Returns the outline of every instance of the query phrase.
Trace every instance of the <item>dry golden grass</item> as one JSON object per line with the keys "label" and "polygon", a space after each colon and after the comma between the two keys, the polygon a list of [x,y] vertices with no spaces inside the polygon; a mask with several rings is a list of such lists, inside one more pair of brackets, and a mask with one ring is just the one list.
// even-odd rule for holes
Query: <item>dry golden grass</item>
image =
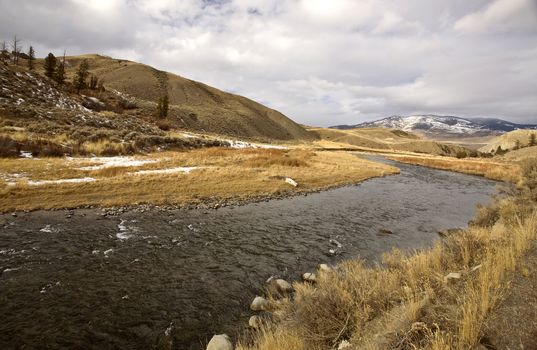
{"label": "dry golden grass", "polygon": [[419,165],[441,169],[482,176],[496,180],[512,182],[516,182],[520,180],[520,166],[513,162],[498,161],[490,159],[469,159],[471,158],[460,159],[448,157],[439,157],[423,155],[423,156],[400,155],[392,154],[388,158],[405,163]]}
{"label": "dry golden grass", "polygon": [[[534,245],[537,238],[537,207],[523,188],[516,197],[501,200],[491,210],[501,212],[491,227],[473,226],[447,238],[430,249],[406,255],[397,250],[384,255],[382,265],[367,268],[360,260],[345,261],[337,266],[331,273],[321,273],[316,285],[295,283],[295,297],[293,301],[285,301],[274,313],[274,323],[258,335],[257,341],[250,346],[241,345],[240,350],[257,349],[269,350],[286,349],[335,349],[342,340],[347,340],[353,345],[348,349],[433,349],[437,350],[458,349],[471,349],[478,345],[483,336],[487,322],[507,291],[508,276],[523,261],[525,253]],[[445,276],[452,272],[461,273],[460,279],[446,280]]]}
{"label": "dry golden grass", "polygon": [[[92,205],[110,206],[115,205],[130,205],[140,203],[167,204],[180,204],[250,199],[294,192],[305,192],[358,182],[374,176],[381,176],[398,172],[396,168],[364,160],[343,152],[313,152],[305,150],[244,149],[209,148],[182,152],[164,152],[134,158],[144,160],[155,160],[156,162],[136,167],[113,167],[96,170],[81,170],[82,167],[96,165],[86,159],[67,159],[55,158],[33,159],[0,159],[0,178],[13,178],[15,174],[25,174],[23,178],[14,185],[1,184],[0,211],[64,208]],[[24,179],[35,181],[69,179],[91,177],[97,180],[93,182],[53,184],[29,186]],[[134,171],[143,170],[169,169],[177,167],[198,167],[188,174],[180,173],[133,175]],[[300,184],[295,188],[284,182],[285,177],[290,177]]]}

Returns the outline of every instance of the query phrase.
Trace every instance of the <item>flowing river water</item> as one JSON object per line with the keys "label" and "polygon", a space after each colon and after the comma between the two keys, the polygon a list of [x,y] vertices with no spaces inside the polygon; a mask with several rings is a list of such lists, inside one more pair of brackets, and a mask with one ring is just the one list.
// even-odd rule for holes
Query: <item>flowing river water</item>
{"label": "flowing river water", "polygon": [[278,276],[291,281],[299,279],[302,272],[313,271],[319,263],[334,264],[341,260],[359,257],[372,261],[393,247],[408,250],[429,246],[438,238],[438,230],[466,226],[478,203],[487,203],[495,191],[496,183],[479,177],[397,163],[402,172],[398,175],[372,179],[359,184],[308,195],[215,210],[191,210],[128,212],[112,217],[105,217],[100,210],[50,211],[0,215],[0,349],[23,348],[152,349],[166,332],[173,338],[175,349],[200,349],[214,333],[235,334],[251,315],[249,304],[255,295],[261,295],[265,280],[271,276]]}

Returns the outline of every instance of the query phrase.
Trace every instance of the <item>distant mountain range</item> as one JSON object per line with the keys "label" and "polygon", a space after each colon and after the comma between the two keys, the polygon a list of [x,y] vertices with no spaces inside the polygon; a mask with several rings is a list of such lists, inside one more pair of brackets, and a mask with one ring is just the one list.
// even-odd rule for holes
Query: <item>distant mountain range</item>
{"label": "distant mountain range", "polygon": [[342,125],[330,127],[337,129],[372,128],[390,128],[403,130],[409,132],[415,132],[444,137],[477,136],[483,136],[496,135],[515,130],[522,129],[537,129],[537,125],[533,124],[518,124],[499,119],[489,118],[464,118],[452,116],[426,115],[413,115],[409,116],[393,116],[370,122],[366,122],[354,125]]}

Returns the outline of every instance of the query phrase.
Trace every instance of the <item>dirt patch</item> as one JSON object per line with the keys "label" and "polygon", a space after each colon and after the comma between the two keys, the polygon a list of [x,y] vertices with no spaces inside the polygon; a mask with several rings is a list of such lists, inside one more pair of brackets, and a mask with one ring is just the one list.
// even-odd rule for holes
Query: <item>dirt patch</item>
{"label": "dirt patch", "polygon": [[494,314],[487,327],[486,335],[482,342],[488,349],[537,349],[537,246],[535,246],[528,254],[523,264],[513,275],[508,292],[507,296]]}

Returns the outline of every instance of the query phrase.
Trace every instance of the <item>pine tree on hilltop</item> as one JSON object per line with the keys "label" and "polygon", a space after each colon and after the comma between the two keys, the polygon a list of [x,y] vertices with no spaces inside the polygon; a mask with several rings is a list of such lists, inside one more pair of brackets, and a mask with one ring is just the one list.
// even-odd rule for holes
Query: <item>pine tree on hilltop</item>
{"label": "pine tree on hilltop", "polygon": [[53,78],[55,74],[56,70],[57,60],[55,56],[51,53],[49,53],[45,59],[44,63],[45,75],[50,78]]}
{"label": "pine tree on hilltop", "polygon": [[533,146],[537,145],[536,136],[536,134],[534,133],[532,133],[529,138],[529,145],[530,147]]}
{"label": "pine tree on hilltop", "polygon": [[88,62],[85,58],[80,65],[78,69],[74,78],[74,85],[78,93],[82,89],[86,87],[86,81],[89,74],[89,64]]}
{"label": "pine tree on hilltop", "polygon": [[32,46],[30,46],[28,53],[28,66],[29,70],[33,70],[34,69],[35,53],[35,52]]}

